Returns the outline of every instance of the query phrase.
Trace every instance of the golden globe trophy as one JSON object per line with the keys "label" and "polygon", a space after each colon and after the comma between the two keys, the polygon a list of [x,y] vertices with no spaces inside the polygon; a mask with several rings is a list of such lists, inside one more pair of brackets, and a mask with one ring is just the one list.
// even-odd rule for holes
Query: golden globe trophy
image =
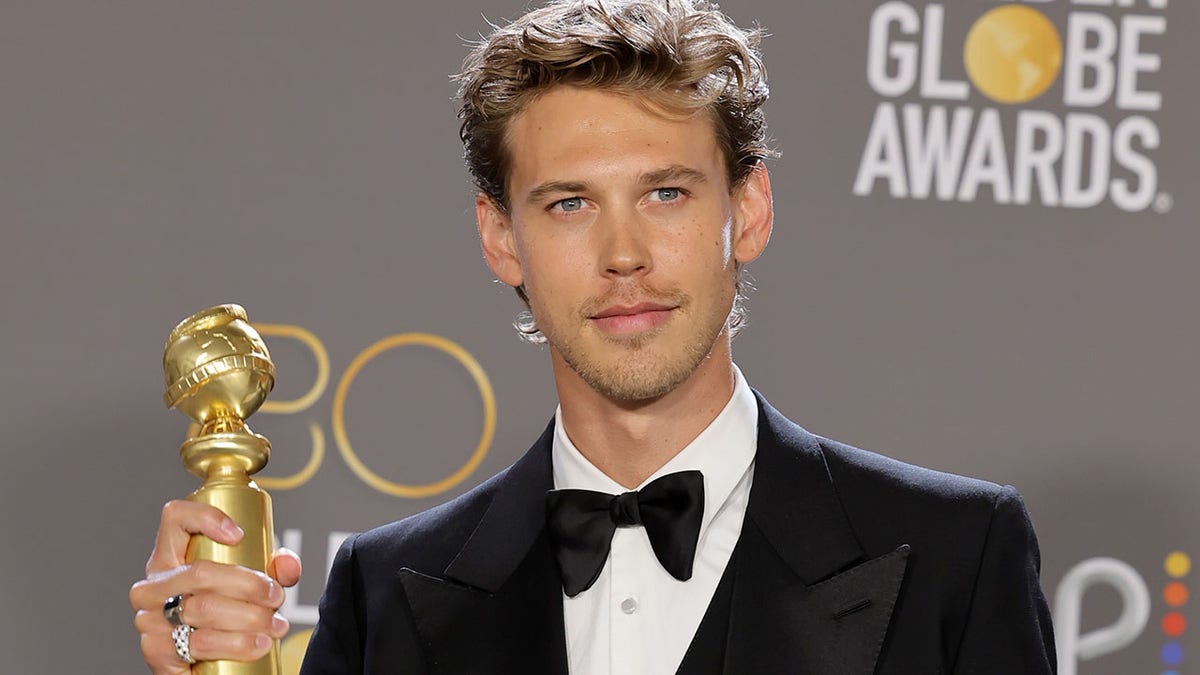
{"label": "golden globe trophy", "polygon": [[[260,407],[275,384],[275,370],[263,340],[248,322],[244,308],[231,304],[208,308],[185,319],[170,333],[164,350],[163,363],[166,384],[165,405],[179,409],[200,425],[199,432],[184,443],[179,451],[185,468],[205,480],[187,499],[217,507],[233,519],[246,533],[237,546],[221,545],[202,535],[192,535],[186,554],[187,561],[207,560],[265,571],[274,545],[271,498],[249,478],[268,463],[270,442],[247,427],[244,421]],[[280,675],[279,644],[277,640],[269,653],[255,662],[199,661],[192,670],[201,675]]]}

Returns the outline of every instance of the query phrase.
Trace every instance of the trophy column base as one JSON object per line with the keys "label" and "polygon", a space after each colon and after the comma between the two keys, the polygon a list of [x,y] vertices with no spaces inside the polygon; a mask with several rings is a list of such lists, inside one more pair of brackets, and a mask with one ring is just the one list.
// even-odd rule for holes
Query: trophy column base
{"label": "trophy column base", "polygon": [[[211,505],[223,511],[244,530],[245,536],[237,546],[223,545],[201,535],[194,535],[189,542],[186,558],[189,562],[199,559],[228,564],[234,564],[258,570],[266,570],[274,545],[272,506],[270,496],[251,481],[245,473],[233,472],[216,475],[211,474],[202,486],[187,498],[192,501]],[[281,671],[280,646],[277,639],[268,654],[255,662],[221,661],[198,662],[193,668],[193,673],[200,675],[279,675]]]}
{"label": "trophy column base", "polygon": [[277,640],[270,653],[258,661],[250,662],[226,661],[205,661],[197,662],[192,668],[192,674],[197,675],[278,675],[281,671],[278,642]]}

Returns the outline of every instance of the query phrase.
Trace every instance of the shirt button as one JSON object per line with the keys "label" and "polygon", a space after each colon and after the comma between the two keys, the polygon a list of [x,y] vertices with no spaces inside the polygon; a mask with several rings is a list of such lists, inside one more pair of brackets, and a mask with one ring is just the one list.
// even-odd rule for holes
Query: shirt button
{"label": "shirt button", "polygon": [[628,615],[636,612],[638,608],[638,600],[634,597],[626,597],[620,604],[620,608],[623,613]]}

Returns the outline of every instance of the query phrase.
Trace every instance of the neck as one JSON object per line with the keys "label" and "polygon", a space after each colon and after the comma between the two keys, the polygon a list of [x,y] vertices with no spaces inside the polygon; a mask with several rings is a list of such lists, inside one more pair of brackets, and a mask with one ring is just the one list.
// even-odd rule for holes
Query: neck
{"label": "neck", "polygon": [[689,377],[670,392],[658,398],[641,401],[613,400],[599,393],[585,382],[552,350],[553,369],[560,403],[564,430],[575,446],[591,463],[619,484],[629,489],[634,489],[681,451],[715,419],[731,398],[735,381],[728,336],[723,333],[709,354]]}

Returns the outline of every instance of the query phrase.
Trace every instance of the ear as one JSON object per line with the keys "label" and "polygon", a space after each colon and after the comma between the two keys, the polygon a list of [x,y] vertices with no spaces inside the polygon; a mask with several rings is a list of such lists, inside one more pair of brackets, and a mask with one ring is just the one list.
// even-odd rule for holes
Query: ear
{"label": "ear", "polygon": [[513,287],[520,287],[524,282],[516,247],[511,217],[502,210],[489,195],[479,192],[475,200],[477,224],[483,253],[490,269],[501,282]]}
{"label": "ear", "polygon": [[773,206],[770,179],[766,168],[760,160],[734,193],[734,210],[735,224],[732,242],[734,259],[743,265],[758,258],[766,247],[771,233],[773,221]]}

